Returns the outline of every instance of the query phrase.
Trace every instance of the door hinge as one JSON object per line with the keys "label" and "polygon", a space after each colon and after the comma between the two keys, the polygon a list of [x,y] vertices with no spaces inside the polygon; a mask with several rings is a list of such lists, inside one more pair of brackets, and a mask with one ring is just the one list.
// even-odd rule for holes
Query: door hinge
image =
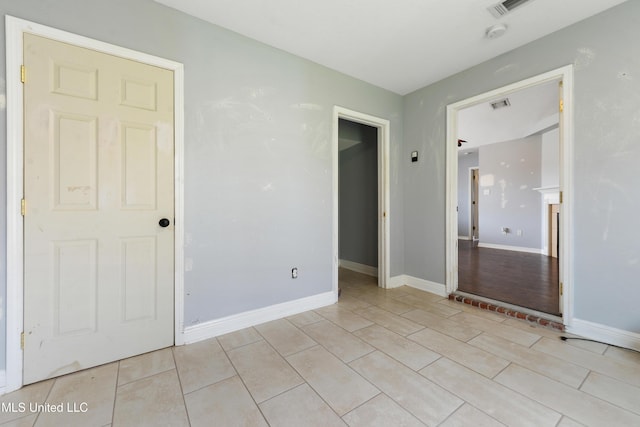
{"label": "door hinge", "polygon": [[21,332],[20,341],[20,347],[23,351],[24,349],[24,332]]}
{"label": "door hinge", "polygon": [[26,212],[26,202],[24,198],[22,198],[21,201],[21,215],[24,216],[25,216]]}
{"label": "door hinge", "polygon": [[561,99],[559,103],[559,111],[562,112],[564,111],[564,101]]}
{"label": "door hinge", "polygon": [[562,204],[563,202],[563,193],[561,190],[559,193],[559,203]]}
{"label": "door hinge", "polygon": [[562,297],[563,293],[563,284],[564,283],[560,282],[559,291],[560,289],[560,294]]}
{"label": "door hinge", "polygon": [[22,84],[23,83],[25,83],[26,79],[26,70],[24,65],[21,65],[20,76]]}

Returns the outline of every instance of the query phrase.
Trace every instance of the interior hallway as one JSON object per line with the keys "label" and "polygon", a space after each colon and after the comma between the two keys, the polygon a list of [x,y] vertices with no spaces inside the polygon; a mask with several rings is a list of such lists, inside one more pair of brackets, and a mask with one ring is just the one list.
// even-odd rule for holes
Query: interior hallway
{"label": "interior hallway", "polygon": [[[1,398],[0,424],[15,426],[159,426],[383,426],[573,426],[580,425],[611,426],[640,425],[640,353],[585,341],[561,341],[558,333],[407,287],[388,290],[377,288],[374,278],[347,271],[340,271],[341,298],[337,304],[186,346],[169,348],[31,385]],[[29,413],[29,403],[54,405],[86,403],[86,413]],[[10,403],[27,405],[25,412],[9,411]]]}
{"label": "interior hallway", "polygon": [[458,240],[458,290],[464,292],[508,303],[557,316],[561,315],[559,310],[558,265],[558,259],[543,255],[505,250],[477,247],[477,241]]}

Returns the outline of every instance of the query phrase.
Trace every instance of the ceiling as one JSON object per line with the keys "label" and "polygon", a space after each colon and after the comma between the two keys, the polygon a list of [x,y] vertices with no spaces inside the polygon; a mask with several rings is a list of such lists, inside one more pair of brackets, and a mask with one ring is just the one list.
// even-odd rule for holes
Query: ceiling
{"label": "ceiling", "polygon": [[[490,101],[469,107],[458,112],[458,138],[468,141],[458,149],[459,155],[475,151],[483,145],[520,139],[557,127],[559,122],[559,81],[552,81],[513,92]],[[509,100],[510,105],[504,108],[493,109],[491,103],[505,98]]]}
{"label": "ceiling", "polygon": [[[154,0],[160,3],[367,82],[402,95],[406,94],[485,61],[621,3],[626,0],[531,0],[498,19],[486,9],[504,0],[236,0]],[[490,39],[485,37],[486,29],[495,24],[505,24],[508,30],[502,37]]]}

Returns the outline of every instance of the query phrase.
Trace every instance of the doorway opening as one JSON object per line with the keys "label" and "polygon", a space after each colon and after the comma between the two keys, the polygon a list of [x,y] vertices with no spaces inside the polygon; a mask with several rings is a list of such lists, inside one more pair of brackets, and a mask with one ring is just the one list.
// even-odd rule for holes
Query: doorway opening
{"label": "doorway opening", "polygon": [[[468,294],[493,302],[504,303],[544,317],[567,319],[571,308],[569,266],[567,262],[571,244],[569,238],[569,188],[571,141],[570,136],[572,68],[569,66],[447,106],[447,292]],[[558,206],[557,227],[552,232],[553,222],[550,215],[552,205]],[[530,115],[522,120],[523,126],[517,127],[518,106]],[[490,123],[496,112],[500,112],[500,122]],[[472,174],[479,169],[476,191]],[[553,257],[552,245],[557,246],[558,258]],[[506,107],[499,111],[492,104]],[[549,114],[549,103],[555,111]],[[477,222],[472,221],[477,212]]]}
{"label": "doorway opening", "polygon": [[389,215],[388,176],[389,124],[387,120],[339,107],[334,107],[333,159],[334,171],[334,234],[333,238],[334,258],[334,291],[338,292],[338,271],[339,267],[376,277],[378,287],[386,288],[389,277],[389,232],[388,227]]}

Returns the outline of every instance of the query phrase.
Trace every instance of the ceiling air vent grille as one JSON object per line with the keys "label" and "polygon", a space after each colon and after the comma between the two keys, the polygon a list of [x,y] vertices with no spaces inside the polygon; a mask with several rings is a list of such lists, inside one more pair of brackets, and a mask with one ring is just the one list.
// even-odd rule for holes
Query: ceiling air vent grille
{"label": "ceiling air vent grille", "polygon": [[499,3],[488,8],[489,12],[496,18],[500,18],[515,9],[533,0],[506,0]]}
{"label": "ceiling air vent grille", "polygon": [[495,110],[500,108],[509,107],[511,104],[508,98],[506,98],[490,103],[491,107]]}

